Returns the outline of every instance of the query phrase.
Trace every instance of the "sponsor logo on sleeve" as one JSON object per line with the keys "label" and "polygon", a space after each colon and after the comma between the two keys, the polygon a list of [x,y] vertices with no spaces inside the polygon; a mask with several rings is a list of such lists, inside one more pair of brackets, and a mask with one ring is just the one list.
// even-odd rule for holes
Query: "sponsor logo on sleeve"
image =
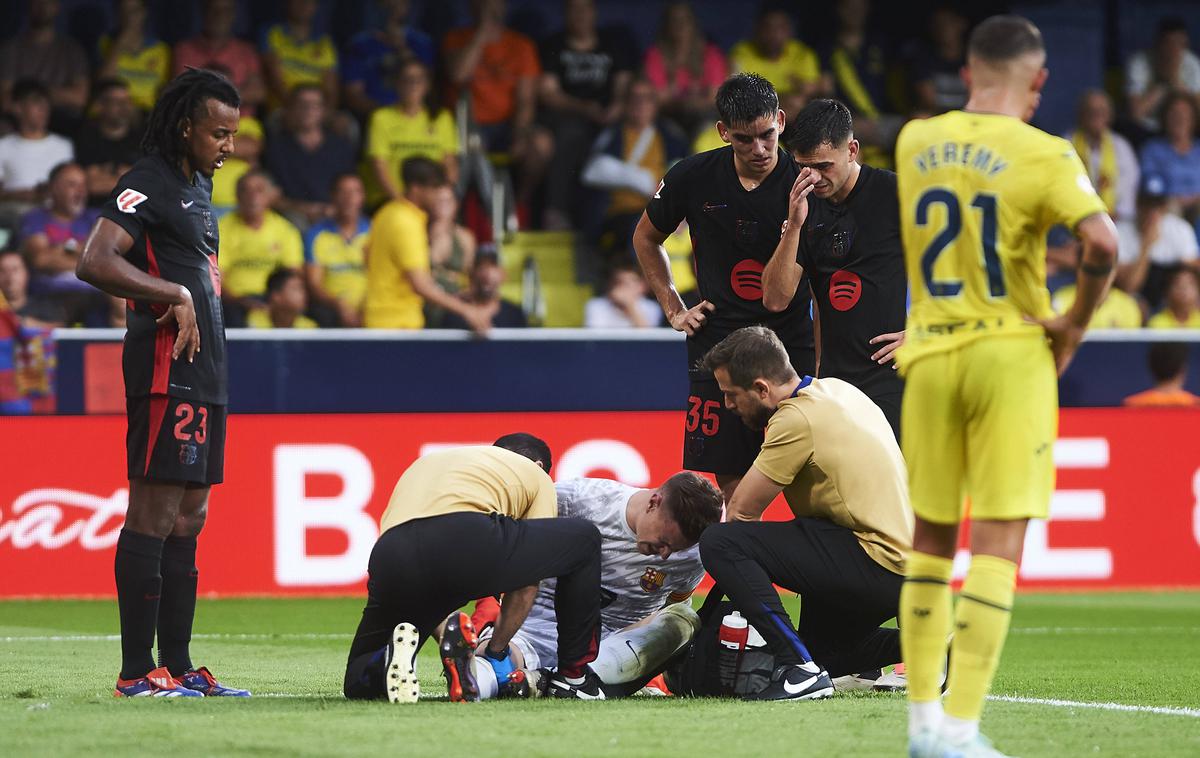
{"label": "sponsor logo on sleeve", "polygon": [[116,204],[119,211],[131,214],[136,213],[136,206],[142,203],[148,199],[146,195],[138,191],[128,187],[119,194],[116,200]]}

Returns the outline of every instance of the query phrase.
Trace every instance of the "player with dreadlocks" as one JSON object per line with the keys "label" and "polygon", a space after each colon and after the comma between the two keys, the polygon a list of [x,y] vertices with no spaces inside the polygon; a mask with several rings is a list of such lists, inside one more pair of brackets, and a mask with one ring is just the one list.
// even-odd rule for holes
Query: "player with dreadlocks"
{"label": "player with dreadlocks", "polygon": [[[121,632],[122,666],[115,690],[116,696],[249,696],[249,692],[220,685],[206,668],[192,666],[189,649],[197,593],[196,544],[206,518],[211,485],[222,481],[227,393],[224,325],[221,312],[217,225],[211,207],[212,175],[232,153],[239,119],[240,94],[226,78],[212,71],[189,69],[167,85],[153,110],[142,145],[146,154],[117,183],[79,258],[76,275],[110,294],[127,299],[127,330],[122,361],[127,400],[129,505],[117,545],[115,569]],[[151,654],[157,632],[158,664]]]}

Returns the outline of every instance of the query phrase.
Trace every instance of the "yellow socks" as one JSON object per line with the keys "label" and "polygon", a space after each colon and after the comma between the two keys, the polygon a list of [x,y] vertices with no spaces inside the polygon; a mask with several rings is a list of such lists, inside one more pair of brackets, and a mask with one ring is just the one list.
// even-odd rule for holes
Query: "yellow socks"
{"label": "yellow socks", "polygon": [[[958,601],[945,707],[946,721],[943,732],[954,731],[961,742],[971,738],[977,730],[985,696],[990,688],[1009,627],[1017,569],[1017,565],[1004,559],[988,555],[974,555]],[[913,678],[910,670],[910,689]]]}
{"label": "yellow socks", "polygon": [[910,735],[929,729],[938,730],[942,716],[940,690],[951,621],[952,598],[949,585],[953,562],[949,559],[912,551],[907,560],[907,573],[900,597],[899,623],[902,653],[908,679],[908,697],[910,704]]}

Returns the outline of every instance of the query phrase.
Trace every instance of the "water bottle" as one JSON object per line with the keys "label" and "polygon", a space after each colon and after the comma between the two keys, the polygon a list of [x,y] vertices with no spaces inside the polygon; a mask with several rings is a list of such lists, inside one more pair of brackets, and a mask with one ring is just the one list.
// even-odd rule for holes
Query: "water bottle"
{"label": "water bottle", "polygon": [[718,672],[721,688],[728,696],[735,693],[737,674],[748,639],[749,629],[747,621],[738,611],[734,611],[723,617],[718,636]]}

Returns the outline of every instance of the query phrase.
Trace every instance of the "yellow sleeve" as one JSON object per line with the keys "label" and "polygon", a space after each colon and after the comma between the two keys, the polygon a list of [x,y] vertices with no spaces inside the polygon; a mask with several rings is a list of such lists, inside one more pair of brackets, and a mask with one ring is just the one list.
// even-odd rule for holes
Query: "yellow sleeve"
{"label": "yellow sleeve", "polygon": [[806,83],[816,82],[820,77],[819,62],[816,53],[807,45],[796,41],[796,59],[794,63],[796,76]]}
{"label": "yellow sleeve", "polygon": [[1043,161],[1044,181],[1031,185],[1045,188],[1041,195],[1045,200],[1045,221],[1048,226],[1062,224],[1073,231],[1082,220],[1097,213],[1107,213],[1107,208],[1095,190],[1077,153],[1071,144],[1060,138],[1055,138],[1057,152],[1050,155]]}
{"label": "yellow sleeve", "polygon": [[529,507],[526,512],[525,518],[529,519],[544,518],[557,518],[558,511],[556,490],[548,475],[542,475],[534,484],[537,490]]}
{"label": "yellow sleeve", "polygon": [[389,244],[394,259],[400,272],[430,270],[429,247],[426,226],[417,219],[405,218],[398,223],[389,224],[390,228],[384,231],[392,233],[393,237]]}
{"label": "yellow sleeve", "polygon": [[731,72],[736,73],[746,72],[751,64],[750,45],[749,41],[744,40],[734,45],[730,52],[729,57],[731,64]]}
{"label": "yellow sleeve", "polygon": [[754,464],[756,469],[777,484],[786,486],[791,483],[813,454],[813,443],[810,425],[804,413],[793,406],[783,406],[772,416],[767,428],[764,442]]}
{"label": "yellow sleeve", "polygon": [[459,151],[458,135],[454,120],[449,111],[444,109],[438,115],[435,127],[438,143],[446,155],[456,155]]}
{"label": "yellow sleeve", "polygon": [[323,42],[323,49],[321,57],[322,61],[322,68],[337,69],[338,63],[338,57],[335,45],[329,37],[326,37]]}
{"label": "yellow sleeve", "polygon": [[388,143],[388,132],[390,131],[386,109],[382,107],[377,109],[372,113],[368,124],[367,147],[367,155],[373,158],[380,158],[387,159],[390,155],[390,147]]}

